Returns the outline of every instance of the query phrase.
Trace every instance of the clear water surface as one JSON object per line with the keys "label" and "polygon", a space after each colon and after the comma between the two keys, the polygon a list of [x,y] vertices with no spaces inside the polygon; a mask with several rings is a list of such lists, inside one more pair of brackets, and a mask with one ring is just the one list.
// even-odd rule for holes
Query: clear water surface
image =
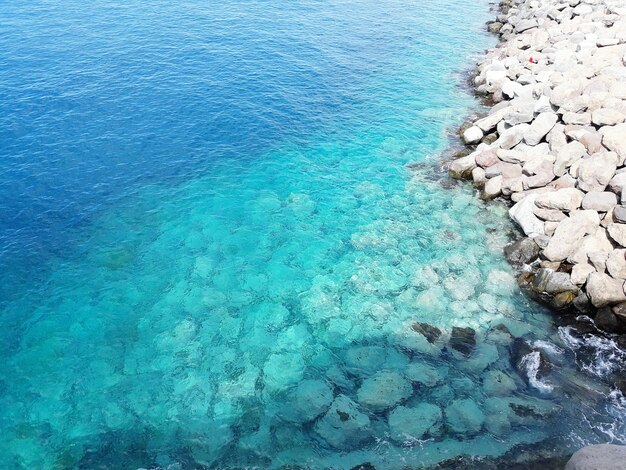
{"label": "clear water surface", "polygon": [[[521,295],[501,253],[512,230],[501,205],[482,206],[468,186],[452,186],[436,167],[437,156],[446,146],[446,133],[477,103],[459,87],[461,69],[494,40],[482,32],[489,14],[487,1],[452,0],[204,1],[13,1],[0,8],[0,290],[0,467],[7,469],[256,467],[348,468],[368,462],[379,468],[423,467],[458,456],[497,457],[510,451],[531,453],[539,442],[564,455],[586,442],[625,441],[622,398],[607,385],[622,360],[611,339],[590,340],[570,327],[557,328],[544,310]],[[536,370],[539,357],[552,363],[550,372]]]}

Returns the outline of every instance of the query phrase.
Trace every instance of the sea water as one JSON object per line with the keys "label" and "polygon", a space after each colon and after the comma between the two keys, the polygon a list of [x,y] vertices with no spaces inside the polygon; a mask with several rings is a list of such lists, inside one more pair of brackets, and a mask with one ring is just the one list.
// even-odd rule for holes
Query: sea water
{"label": "sea water", "polygon": [[435,0],[428,2],[352,0],[306,1],[54,1],[28,2],[17,0],[0,9],[0,309],[0,468],[278,468],[290,465],[313,468],[349,468],[367,463],[377,468],[423,467],[461,456],[479,459],[523,454],[530,462],[541,445],[562,457],[588,442],[625,442],[623,398],[609,384],[625,361],[612,339],[592,336],[585,328],[555,325],[553,316],[521,294],[501,251],[515,233],[501,204],[482,205],[470,187],[451,183],[437,164],[450,130],[477,104],[460,85],[473,57],[495,42],[482,31],[490,16],[487,1]]}

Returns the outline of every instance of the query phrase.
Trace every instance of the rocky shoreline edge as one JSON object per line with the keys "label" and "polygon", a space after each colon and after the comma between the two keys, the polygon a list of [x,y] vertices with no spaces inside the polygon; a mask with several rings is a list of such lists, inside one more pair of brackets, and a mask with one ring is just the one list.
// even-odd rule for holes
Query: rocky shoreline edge
{"label": "rocky shoreline edge", "polygon": [[621,348],[626,350],[626,189],[626,111],[626,0],[501,0],[496,20],[488,24],[488,29],[500,36],[501,42],[486,53],[478,65],[473,84],[475,91],[491,107],[486,115],[461,127],[460,132],[467,151],[446,166],[453,178],[471,180],[484,200],[505,199],[510,205],[509,214],[523,232],[523,236],[505,249],[506,258],[519,270],[518,282],[522,288],[557,311],[588,315],[600,330],[614,335]]}

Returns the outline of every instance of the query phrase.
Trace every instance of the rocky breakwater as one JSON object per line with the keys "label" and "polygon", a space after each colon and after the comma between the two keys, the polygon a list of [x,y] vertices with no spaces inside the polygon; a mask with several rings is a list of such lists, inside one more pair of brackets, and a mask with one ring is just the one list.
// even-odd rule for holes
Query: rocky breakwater
{"label": "rocky breakwater", "polygon": [[497,20],[489,25],[490,30],[499,33],[502,40],[497,47],[488,51],[474,80],[477,92],[494,102],[488,114],[462,129],[462,138],[472,153],[450,162],[449,171],[454,178],[471,178],[484,199],[506,198],[511,201],[510,215],[526,236],[507,248],[508,259],[523,267],[519,282],[541,296],[554,307],[575,309],[593,315],[597,325],[606,331],[626,334],[626,0],[504,0]]}

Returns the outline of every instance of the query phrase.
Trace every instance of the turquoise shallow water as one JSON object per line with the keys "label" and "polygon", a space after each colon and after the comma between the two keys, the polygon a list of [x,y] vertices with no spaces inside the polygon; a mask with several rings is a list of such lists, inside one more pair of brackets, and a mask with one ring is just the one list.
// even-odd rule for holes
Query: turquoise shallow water
{"label": "turquoise shallow water", "polygon": [[[348,468],[368,462],[379,468],[422,467],[458,456],[499,457],[511,450],[531,456],[539,443],[563,456],[584,443],[625,440],[622,398],[607,385],[624,360],[609,339],[590,339],[570,327],[557,327],[549,314],[520,293],[501,253],[513,230],[501,205],[483,206],[468,186],[452,184],[437,168],[437,156],[447,145],[446,133],[477,103],[458,87],[469,57],[492,43],[481,31],[488,14],[485,2],[438,0],[425,7],[402,1],[384,3],[356,0],[345,2],[226,2],[220,6],[188,1],[176,5],[100,2],[89,8],[74,3],[8,7],[0,38],[6,46],[0,85],[11,92],[0,100],[4,118],[2,205],[3,275],[0,392],[0,468],[125,468],[272,467]],[[549,372],[537,375],[533,364],[540,356],[554,364]]]}

